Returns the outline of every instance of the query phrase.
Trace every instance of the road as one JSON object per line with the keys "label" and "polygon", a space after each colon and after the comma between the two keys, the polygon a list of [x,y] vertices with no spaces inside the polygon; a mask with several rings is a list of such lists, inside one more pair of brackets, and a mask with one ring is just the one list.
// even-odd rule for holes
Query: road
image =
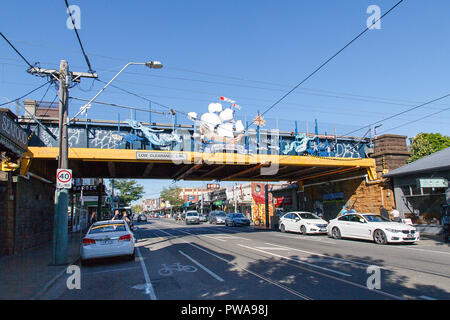
{"label": "road", "polygon": [[450,299],[450,246],[426,239],[412,245],[379,245],[366,241],[336,240],[323,235],[303,235],[262,230],[251,227],[229,227],[204,223],[197,225],[189,225],[169,219],[161,218],[138,224],[135,232],[137,252],[135,260],[113,259],[102,260],[81,268],[81,289],[68,289],[64,277],[40,299],[110,299],[126,300],[130,299],[173,300],[216,300],[220,299],[235,300],[299,300],[342,299],[360,300],[371,299],[419,299],[423,300]]}

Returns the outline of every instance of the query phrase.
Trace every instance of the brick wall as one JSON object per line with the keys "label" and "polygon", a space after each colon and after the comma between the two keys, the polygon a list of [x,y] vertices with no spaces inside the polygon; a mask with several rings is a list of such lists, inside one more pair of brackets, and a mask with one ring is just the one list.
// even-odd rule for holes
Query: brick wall
{"label": "brick wall", "polygon": [[0,172],[0,255],[9,255],[13,253],[14,249],[14,201],[10,200],[10,196],[14,195],[9,187],[11,184],[11,177],[9,173],[5,172]]}
{"label": "brick wall", "polygon": [[20,177],[18,182],[14,184],[17,189],[17,195],[15,204],[16,208],[15,239],[15,253],[24,249],[38,246],[41,244],[51,241],[53,236],[54,210],[54,186],[31,177],[29,180]]}

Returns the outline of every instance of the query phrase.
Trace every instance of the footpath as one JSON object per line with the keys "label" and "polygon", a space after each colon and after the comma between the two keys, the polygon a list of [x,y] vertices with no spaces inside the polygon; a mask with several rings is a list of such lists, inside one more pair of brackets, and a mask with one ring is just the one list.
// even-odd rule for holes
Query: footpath
{"label": "footpath", "polygon": [[68,266],[76,263],[79,258],[79,252],[81,236],[79,232],[69,234],[68,245],[67,265],[57,266],[51,265],[52,259],[52,243],[51,241],[39,247],[27,249],[19,253],[9,256],[0,256],[0,268],[1,272],[0,279],[0,300],[33,300],[37,299],[51,287],[59,278],[65,274]]}

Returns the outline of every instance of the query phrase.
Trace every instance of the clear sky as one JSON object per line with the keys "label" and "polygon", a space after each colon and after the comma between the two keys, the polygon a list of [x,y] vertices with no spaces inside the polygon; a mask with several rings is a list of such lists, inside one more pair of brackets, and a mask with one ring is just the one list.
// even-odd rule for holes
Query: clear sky
{"label": "clear sky", "polygon": [[[242,108],[236,118],[252,120],[258,110],[262,112],[366,27],[366,21],[370,15],[366,11],[369,5],[379,5],[383,14],[398,0],[318,0],[314,1],[286,0],[257,0],[121,1],[99,0],[81,1],[69,0],[70,5],[78,5],[81,10],[80,36],[93,68],[103,81],[109,81],[128,61],[160,60],[164,65],[163,69],[153,70],[140,66],[130,66],[113,84],[177,110],[205,112],[210,102],[217,102],[220,95],[235,99]],[[448,37],[450,29],[450,2],[446,0],[406,0],[381,21],[381,29],[369,31],[265,116],[269,127],[293,130],[295,120],[299,121],[300,130],[313,129],[314,118],[319,120],[319,131],[342,134],[449,93],[448,76],[450,69],[450,42]],[[64,0],[42,0],[38,1],[2,1],[0,15],[0,29],[31,63],[39,62],[43,68],[58,68],[61,59],[68,60],[70,71],[88,71],[74,32],[66,27],[67,14]],[[44,79],[26,74],[27,66],[4,40],[0,38],[0,103],[18,97],[44,83]],[[391,129],[450,106],[450,98],[384,122],[377,132],[401,134],[411,137],[420,132],[438,132],[450,135],[450,111],[445,112],[397,129]],[[148,102],[110,87],[97,100],[147,108]],[[131,118],[130,111],[95,104],[89,111],[88,118],[113,120]],[[101,83],[85,79],[71,90],[69,96],[90,99],[103,87]],[[28,97],[51,102],[57,93],[53,87],[47,91],[45,87]],[[146,194],[157,193],[163,185],[170,185],[171,181],[146,181]],[[171,116],[153,115],[152,121],[171,123]],[[75,115],[82,103],[71,100],[70,115]],[[137,120],[148,121],[148,113],[137,112]],[[190,124],[188,119],[180,114],[177,121]],[[168,111],[164,108],[153,105],[155,110]],[[361,129],[355,135],[363,135],[366,129]]]}

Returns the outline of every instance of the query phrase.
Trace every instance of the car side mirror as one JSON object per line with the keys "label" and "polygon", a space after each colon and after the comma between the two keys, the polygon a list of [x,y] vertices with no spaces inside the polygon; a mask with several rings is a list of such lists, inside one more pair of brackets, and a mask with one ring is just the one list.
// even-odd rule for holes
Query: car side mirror
{"label": "car side mirror", "polygon": [[360,219],[359,222],[362,223],[366,223],[366,221],[362,219]]}

